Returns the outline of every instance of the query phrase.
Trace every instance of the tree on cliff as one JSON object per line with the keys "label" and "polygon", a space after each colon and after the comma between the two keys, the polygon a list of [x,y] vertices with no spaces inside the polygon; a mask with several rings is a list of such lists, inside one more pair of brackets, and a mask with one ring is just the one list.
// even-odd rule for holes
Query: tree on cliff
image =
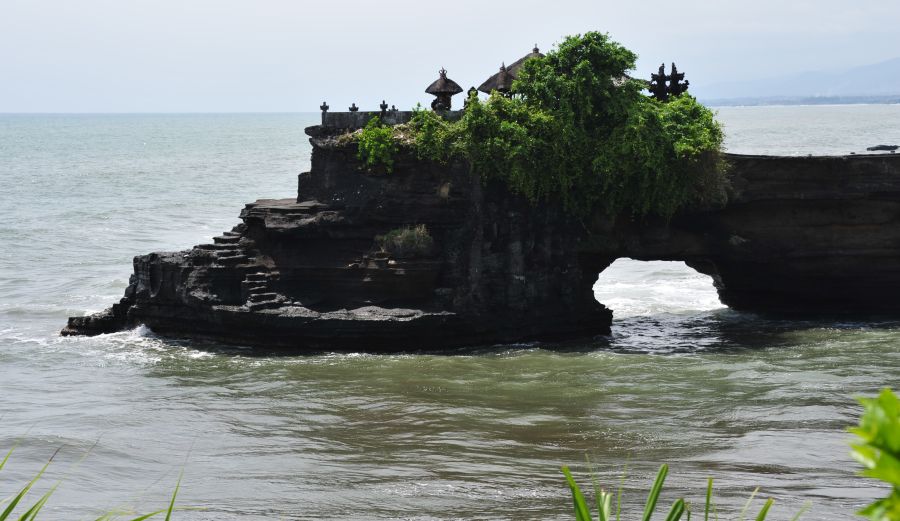
{"label": "tree on cliff", "polygon": [[526,60],[513,85],[511,98],[495,93],[484,103],[471,96],[465,114],[458,122],[447,122],[431,112],[422,111],[413,119],[417,148],[421,156],[442,161],[454,156],[468,159],[473,169],[486,178],[500,178],[533,201],[559,199],[571,213],[584,216],[598,209],[609,213],[654,214],[668,218],[681,208],[711,205],[725,201],[724,165],[721,156],[723,134],[711,111],[685,93],[664,104],[640,93],[646,84],[627,75],[635,67],[636,55],[602,33],[592,32],[567,38],[544,57]]}

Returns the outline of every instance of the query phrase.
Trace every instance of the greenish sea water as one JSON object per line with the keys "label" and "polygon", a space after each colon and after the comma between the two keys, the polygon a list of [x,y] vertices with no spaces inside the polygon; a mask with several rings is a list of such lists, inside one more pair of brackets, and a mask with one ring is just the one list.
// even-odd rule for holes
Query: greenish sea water
{"label": "greenish sea water", "polygon": [[[568,494],[558,467],[571,464],[584,480],[588,456],[604,482],[614,483],[627,462],[626,501],[638,505],[660,462],[671,466],[667,499],[683,493],[700,502],[707,475],[715,477],[725,512],[739,508],[756,485],[777,500],[774,519],[787,519],[810,500],[810,519],[852,519],[853,510],[884,492],[854,473],[845,430],[861,412],[853,397],[897,385],[900,374],[900,319],[789,321],[733,312],[719,305],[709,279],[678,263],[619,261],[601,275],[594,292],[616,315],[613,335],[575,344],[491,346],[453,352],[403,355],[329,354],[306,357],[256,357],[241,349],[160,338],[145,328],[92,338],[58,338],[67,316],[101,310],[121,297],[137,253],[188,248],[232,227],[243,204],[262,197],[291,197],[296,190],[296,174],[309,168],[309,146],[302,128],[316,121],[318,114],[234,115],[0,115],[0,427],[0,451],[21,440],[0,481],[1,498],[29,479],[58,447],[63,447],[46,480],[65,479],[45,511],[45,519],[87,519],[105,509],[126,506],[145,511],[164,505],[182,468],[185,474],[179,503],[206,508],[176,514],[183,520],[344,519],[571,519]],[[900,106],[721,108],[731,152],[806,154],[860,152],[873,144],[900,144]]]}

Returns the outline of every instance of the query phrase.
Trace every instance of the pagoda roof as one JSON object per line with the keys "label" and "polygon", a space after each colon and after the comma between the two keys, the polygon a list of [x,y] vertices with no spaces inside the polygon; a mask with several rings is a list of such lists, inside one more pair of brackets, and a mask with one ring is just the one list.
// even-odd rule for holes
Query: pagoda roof
{"label": "pagoda roof", "polygon": [[447,77],[447,71],[443,68],[439,71],[440,77],[426,88],[425,92],[432,95],[445,94],[456,94],[462,92],[463,90],[457,83]]}
{"label": "pagoda roof", "polygon": [[509,66],[502,65],[500,71],[489,77],[482,85],[478,87],[479,91],[489,94],[494,90],[501,92],[509,92],[512,87],[512,83],[516,78],[518,73],[525,61],[531,58],[540,58],[544,56],[539,50],[536,44],[532,52],[514,62]]}
{"label": "pagoda roof", "polygon": [[500,67],[500,71],[491,76],[483,83],[478,88],[479,91],[489,94],[493,91],[496,90],[500,92],[509,92],[511,89],[514,76],[510,73],[505,64]]}
{"label": "pagoda roof", "polygon": [[531,58],[540,58],[544,57],[544,54],[540,53],[539,49],[536,44],[532,51],[532,52],[521,58],[517,60],[507,67],[507,71],[515,78],[520,68],[521,68],[525,61]]}

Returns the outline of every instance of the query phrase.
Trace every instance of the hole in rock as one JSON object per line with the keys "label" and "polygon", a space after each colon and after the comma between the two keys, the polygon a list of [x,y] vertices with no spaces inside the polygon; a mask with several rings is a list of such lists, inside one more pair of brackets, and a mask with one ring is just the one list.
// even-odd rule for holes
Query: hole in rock
{"label": "hole in rock", "polygon": [[637,316],[648,316],[662,314],[691,315],[726,307],[719,300],[711,278],[692,269],[682,262],[668,261],[641,261],[625,258],[617,260],[601,273],[593,289],[597,300],[612,310],[615,315],[614,319]]}
{"label": "hole in rock", "polygon": [[662,261],[640,261],[622,258],[617,260],[601,273],[593,288],[596,299],[613,311],[612,334],[609,338],[609,347],[616,350],[657,354],[687,352],[720,347],[727,343],[722,337],[720,313],[727,307],[720,303],[711,277],[699,273],[682,262]]}

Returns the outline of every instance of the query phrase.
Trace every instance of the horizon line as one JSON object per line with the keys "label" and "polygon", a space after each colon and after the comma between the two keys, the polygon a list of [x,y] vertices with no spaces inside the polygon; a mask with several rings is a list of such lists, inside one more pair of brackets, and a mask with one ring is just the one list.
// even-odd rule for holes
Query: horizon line
{"label": "horizon line", "polygon": [[26,111],[18,111],[12,112],[4,111],[0,111],[0,115],[4,116],[7,115],[211,115],[234,114],[318,114],[322,112],[318,111],[243,111],[237,110],[235,111]]}

